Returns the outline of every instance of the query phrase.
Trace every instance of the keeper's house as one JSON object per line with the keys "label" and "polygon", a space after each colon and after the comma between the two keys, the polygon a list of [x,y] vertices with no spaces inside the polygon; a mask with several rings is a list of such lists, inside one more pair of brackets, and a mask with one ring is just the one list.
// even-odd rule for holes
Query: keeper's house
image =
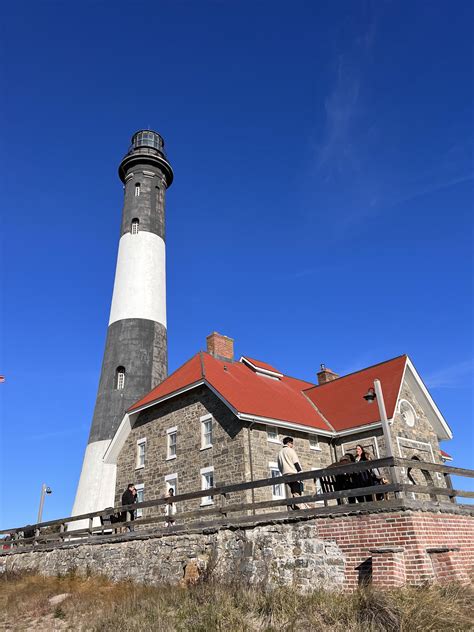
{"label": "keeper's house", "polygon": [[[207,352],[199,352],[128,410],[104,457],[105,462],[116,465],[116,505],[120,504],[121,494],[129,482],[135,482],[140,500],[160,498],[171,486],[179,493],[279,475],[276,462],[283,436],[292,435],[303,470],[327,467],[360,443],[376,458],[386,456],[382,430],[377,403],[369,404],[363,397],[376,379],[381,381],[396,456],[438,463],[451,459],[440,447],[440,441],[452,438],[452,433],[408,356],[403,355],[345,376],[339,376],[322,365],[315,384],[289,376],[269,364],[244,356],[237,361],[233,357],[233,339],[214,333],[207,338]],[[284,494],[284,486],[277,486],[255,490],[254,500],[277,498]],[[212,497],[189,502],[189,509],[213,504]],[[251,500],[248,493],[234,496],[233,500]],[[309,480],[304,489],[309,492],[313,489]],[[425,483],[413,479],[410,472],[407,481]],[[434,484],[444,486],[442,478]]]}

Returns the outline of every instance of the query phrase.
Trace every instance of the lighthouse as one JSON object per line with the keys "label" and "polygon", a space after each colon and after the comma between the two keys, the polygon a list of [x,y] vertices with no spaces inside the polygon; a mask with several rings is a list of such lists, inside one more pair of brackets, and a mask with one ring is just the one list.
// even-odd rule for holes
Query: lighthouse
{"label": "lighthouse", "polygon": [[124,187],[124,201],[114,285],[104,354],[97,396],[91,428],[73,508],[73,516],[93,512],[114,505],[115,481],[115,466],[103,462],[103,457],[127,409],[142,396],[167,377],[166,269],[165,226],[165,201],[166,191],[173,181],[173,172],[164,152],[164,140],[157,132],[142,129],[134,134],[128,151],[120,163],[118,173]]}

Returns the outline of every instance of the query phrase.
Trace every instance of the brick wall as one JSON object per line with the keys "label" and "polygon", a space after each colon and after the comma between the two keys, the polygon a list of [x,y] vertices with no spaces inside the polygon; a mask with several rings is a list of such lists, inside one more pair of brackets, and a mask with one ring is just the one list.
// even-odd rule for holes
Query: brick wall
{"label": "brick wall", "polygon": [[[318,535],[323,539],[333,539],[343,552],[346,560],[346,582],[348,587],[354,587],[372,577],[377,585],[392,586],[400,585],[404,582],[417,585],[426,582],[459,580],[464,581],[474,573],[474,520],[471,516],[443,513],[403,511],[398,513],[383,513],[338,517],[332,520],[322,519],[317,521]],[[447,549],[445,557],[442,557],[443,549]],[[450,560],[449,565],[444,562],[448,556]],[[436,549],[442,552],[437,554]]]}

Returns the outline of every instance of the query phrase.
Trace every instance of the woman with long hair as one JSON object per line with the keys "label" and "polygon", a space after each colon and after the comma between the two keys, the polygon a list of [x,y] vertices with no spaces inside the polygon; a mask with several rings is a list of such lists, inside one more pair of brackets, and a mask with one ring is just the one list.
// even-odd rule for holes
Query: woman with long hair
{"label": "woman with long hair", "polygon": [[[373,470],[366,470],[358,473],[358,482],[360,487],[366,487],[370,486],[374,484],[374,475]],[[364,449],[362,445],[358,444],[356,446],[356,451],[355,462],[368,461],[372,460],[371,454]],[[366,495],[364,496],[358,496],[357,498],[358,502],[369,502],[373,499],[371,495]]]}

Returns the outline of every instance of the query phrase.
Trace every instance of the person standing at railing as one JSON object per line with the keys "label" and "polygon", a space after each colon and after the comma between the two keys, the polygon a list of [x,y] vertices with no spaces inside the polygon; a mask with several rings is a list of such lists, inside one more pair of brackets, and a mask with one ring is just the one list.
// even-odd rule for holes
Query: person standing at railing
{"label": "person standing at railing", "polygon": [[[372,468],[359,473],[358,475],[360,487],[368,487],[373,485],[386,484],[389,482],[384,478],[383,478],[378,468]],[[355,462],[368,461],[372,460],[371,456],[359,443],[356,447],[356,455]],[[369,502],[375,499],[372,495],[366,495],[357,497],[358,502]],[[384,497],[384,494],[376,494],[376,499],[381,501]]]}
{"label": "person standing at railing", "polygon": [[[282,475],[298,473],[302,471],[298,456],[293,446],[294,445],[292,437],[287,436],[283,440],[283,447],[278,454],[277,461],[279,470]],[[302,493],[302,485],[301,481],[295,481],[286,483],[287,497],[290,493],[292,497],[301,497]],[[297,510],[301,508],[297,505],[290,505],[289,509]]]}
{"label": "person standing at railing", "polygon": [[[345,474],[339,474],[335,476],[335,481],[334,490],[337,491],[350,490],[354,488],[353,481],[353,474]],[[341,459],[336,463],[335,463],[328,467],[334,466],[349,465],[356,461],[353,455],[349,453],[343,455]],[[348,497],[346,501],[350,504],[356,503],[356,497]],[[342,498],[337,499],[337,500],[338,505],[345,504]]]}
{"label": "person standing at railing", "polygon": [[[135,504],[137,500],[137,492],[134,484],[129,484],[122,496],[121,502],[123,506]],[[134,521],[135,517],[135,509],[130,509],[121,513],[121,518],[122,522],[130,521]],[[127,526],[127,531],[134,531],[133,525]],[[126,519],[128,518],[127,514],[129,514],[129,520]]]}
{"label": "person standing at railing", "polygon": [[[176,513],[176,504],[170,501],[165,505],[165,515],[167,519],[165,522],[165,527],[170,527],[174,526],[175,522],[175,518],[174,517]],[[174,499],[174,490],[171,486],[165,495],[165,499],[166,498]]]}

